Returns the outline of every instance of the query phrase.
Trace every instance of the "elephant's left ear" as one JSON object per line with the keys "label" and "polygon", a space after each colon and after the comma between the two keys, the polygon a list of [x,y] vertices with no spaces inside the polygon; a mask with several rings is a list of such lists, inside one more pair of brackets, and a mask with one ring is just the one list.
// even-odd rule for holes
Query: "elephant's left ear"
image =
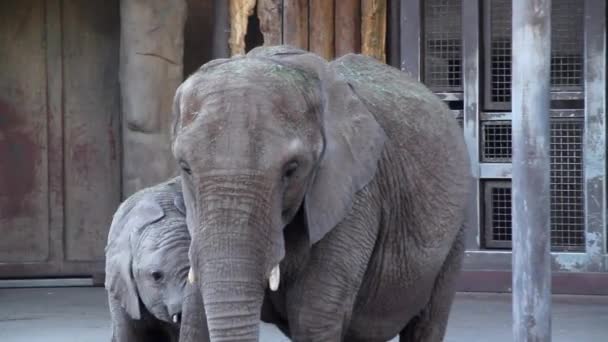
{"label": "elephant's left ear", "polygon": [[375,176],[386,138],[386,134],[374,117],[349,84],[330,65],[324,75],[320,75],[324,97],[323,112],[324,133],[326,142],[324,154],[317,169],[313,182],[306,196],[305,202],[310,240],[314,243],[320,240],[334,227],[347,216],[352,208],[356,193],[366,186]]}
{"label": "elephant's left ear", "polygon": [[259,47],[251,50],[247,56],[254,58],[267,58],[305,73],[315,74],[313,78],[319,80],[322,97],[321,121],[323,126],[325,141],[325,150],[304,201],[310,242],[314,244],[321,239],[342,220],[346,217],[352,208],[356,193],[367,185],[375,175],[386,138],[385,132],[365,105],[353,90],[349,83],[339,75],[334,66],[315,54],[288,46],[276,46],[272,47]]}

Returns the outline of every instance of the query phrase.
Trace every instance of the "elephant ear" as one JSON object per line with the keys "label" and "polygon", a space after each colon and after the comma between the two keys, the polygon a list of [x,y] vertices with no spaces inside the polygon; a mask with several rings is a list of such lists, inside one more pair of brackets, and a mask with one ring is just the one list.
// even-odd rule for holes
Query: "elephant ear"
{"label": "elephant ear", "polygon": [[291,66],[304,72],[313,73],[320,83],[321,105],[320,121],[323,127],[325,142],[324,152],[316,169],[314,178],[307,192],[304,202],[310,242],[313,244],[319,241],[347,216],[352,208],[356,193],[366,186],[375,176],[386,138],[385,132],[365,105],[359,98],[350,84],[337,73],[326,61],[314,54],[286,46],[253,49],[249,54],[256,57],[273,59],[282,64]]}
{"label": "elephant ear", "polygon": [[114,216],[111,226],[106,249],[106,276],[105,287],[109,293],[119,301],[121,305],[133,319],[141,319],[139,303],[139,297],[132,270],[133,252],[133,240],[137,239],[142,228],[161,219],[164,215],[162,207],[150,196],[146,196],[135,204],[132,208],[128,209],[128,201],[122,204]]}

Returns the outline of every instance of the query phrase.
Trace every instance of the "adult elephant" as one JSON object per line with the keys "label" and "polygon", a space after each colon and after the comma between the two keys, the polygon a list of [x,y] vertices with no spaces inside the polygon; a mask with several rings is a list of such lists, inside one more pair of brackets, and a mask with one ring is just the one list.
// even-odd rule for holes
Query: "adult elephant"
{"label": "adult elephant", "polygon": [[393,68],[361,55],[348,55],[329,63],[316,55],[285,46],[256,48],[244,56],[212,61],[190,76],[178,89],[175,96],[173,152],[182,169],[184,193],[192,239],[190,256],[194,278],[203,299],[211,341],[257,341],[263,301],[265,318],[276,322],[294,341],[385,341],[398,334],[406,341],[440,341],[444,334],[463,253],[463,222],[470,176],[467,155],[460,129],[447,107],[421,84]]}

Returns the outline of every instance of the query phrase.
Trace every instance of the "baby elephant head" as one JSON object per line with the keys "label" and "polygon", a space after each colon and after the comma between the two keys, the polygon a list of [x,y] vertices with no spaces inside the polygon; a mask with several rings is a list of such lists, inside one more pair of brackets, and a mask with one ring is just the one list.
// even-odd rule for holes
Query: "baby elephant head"
{"label": "baby elephant head", "polygon": [[[138,197],[130,209],[123,203],[114,217],[106,250],[106,287],[111,295],[118,299],[122,306],[133,319],[141,319],[140,301],[148,312],[158,319],[168,322],[180,323],[183,299],[189,267],[188,253],[190,242],[190,237],[187,229],[182,197],[179,182],[160,184],[169,188],[159,192],[153,191],[133,195],[131,199]],[[128,200],[124,203],[133,202]]]}

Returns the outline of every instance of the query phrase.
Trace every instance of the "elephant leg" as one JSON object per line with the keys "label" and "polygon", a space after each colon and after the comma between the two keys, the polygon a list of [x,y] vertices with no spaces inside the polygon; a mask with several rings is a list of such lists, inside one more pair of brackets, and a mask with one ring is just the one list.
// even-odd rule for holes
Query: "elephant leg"
{"label": "elephant leg", "polygon": [[443,340],[446,331],[449,315],[454,297],[456,281],[460,271],[465,249],[464,242],[464,229],[461,229],[455,240],[453,245],[448,255],[436,280],[430,300],[426,307],[418,316],[411,320],[400,334],[400,342],[439,342]]}
{"label": "elephant leg", "polygon": [[111,342],[145,342],[145,336],[143,336],[143,329],[137,321],[133,320],[121,306],[118,300],[110,296],[109,301],[109,306],[111,314],[111,325],[112,331]]}
{"label": "elephant leg", "polygon": [[322,240],[313,247],[306,267],[298,276],[293,286],[287,292],[287,310],[290,334],[293,341],[300,342],[333,341],[342,341],[347,332],[358,291],[361,285],[370,259],[373,252],[377,234],[370,232],[370,227],[378,227],[377,215],[370,214],[369,210],[354,208],[355,212],[337,226]]}
{"label": "elephant leg", "polygon": [[199,289],[194,284],[187,284],[182,307],[182,319],[179,340],[181,342],[209,342],[210,340],[203,300]]}

